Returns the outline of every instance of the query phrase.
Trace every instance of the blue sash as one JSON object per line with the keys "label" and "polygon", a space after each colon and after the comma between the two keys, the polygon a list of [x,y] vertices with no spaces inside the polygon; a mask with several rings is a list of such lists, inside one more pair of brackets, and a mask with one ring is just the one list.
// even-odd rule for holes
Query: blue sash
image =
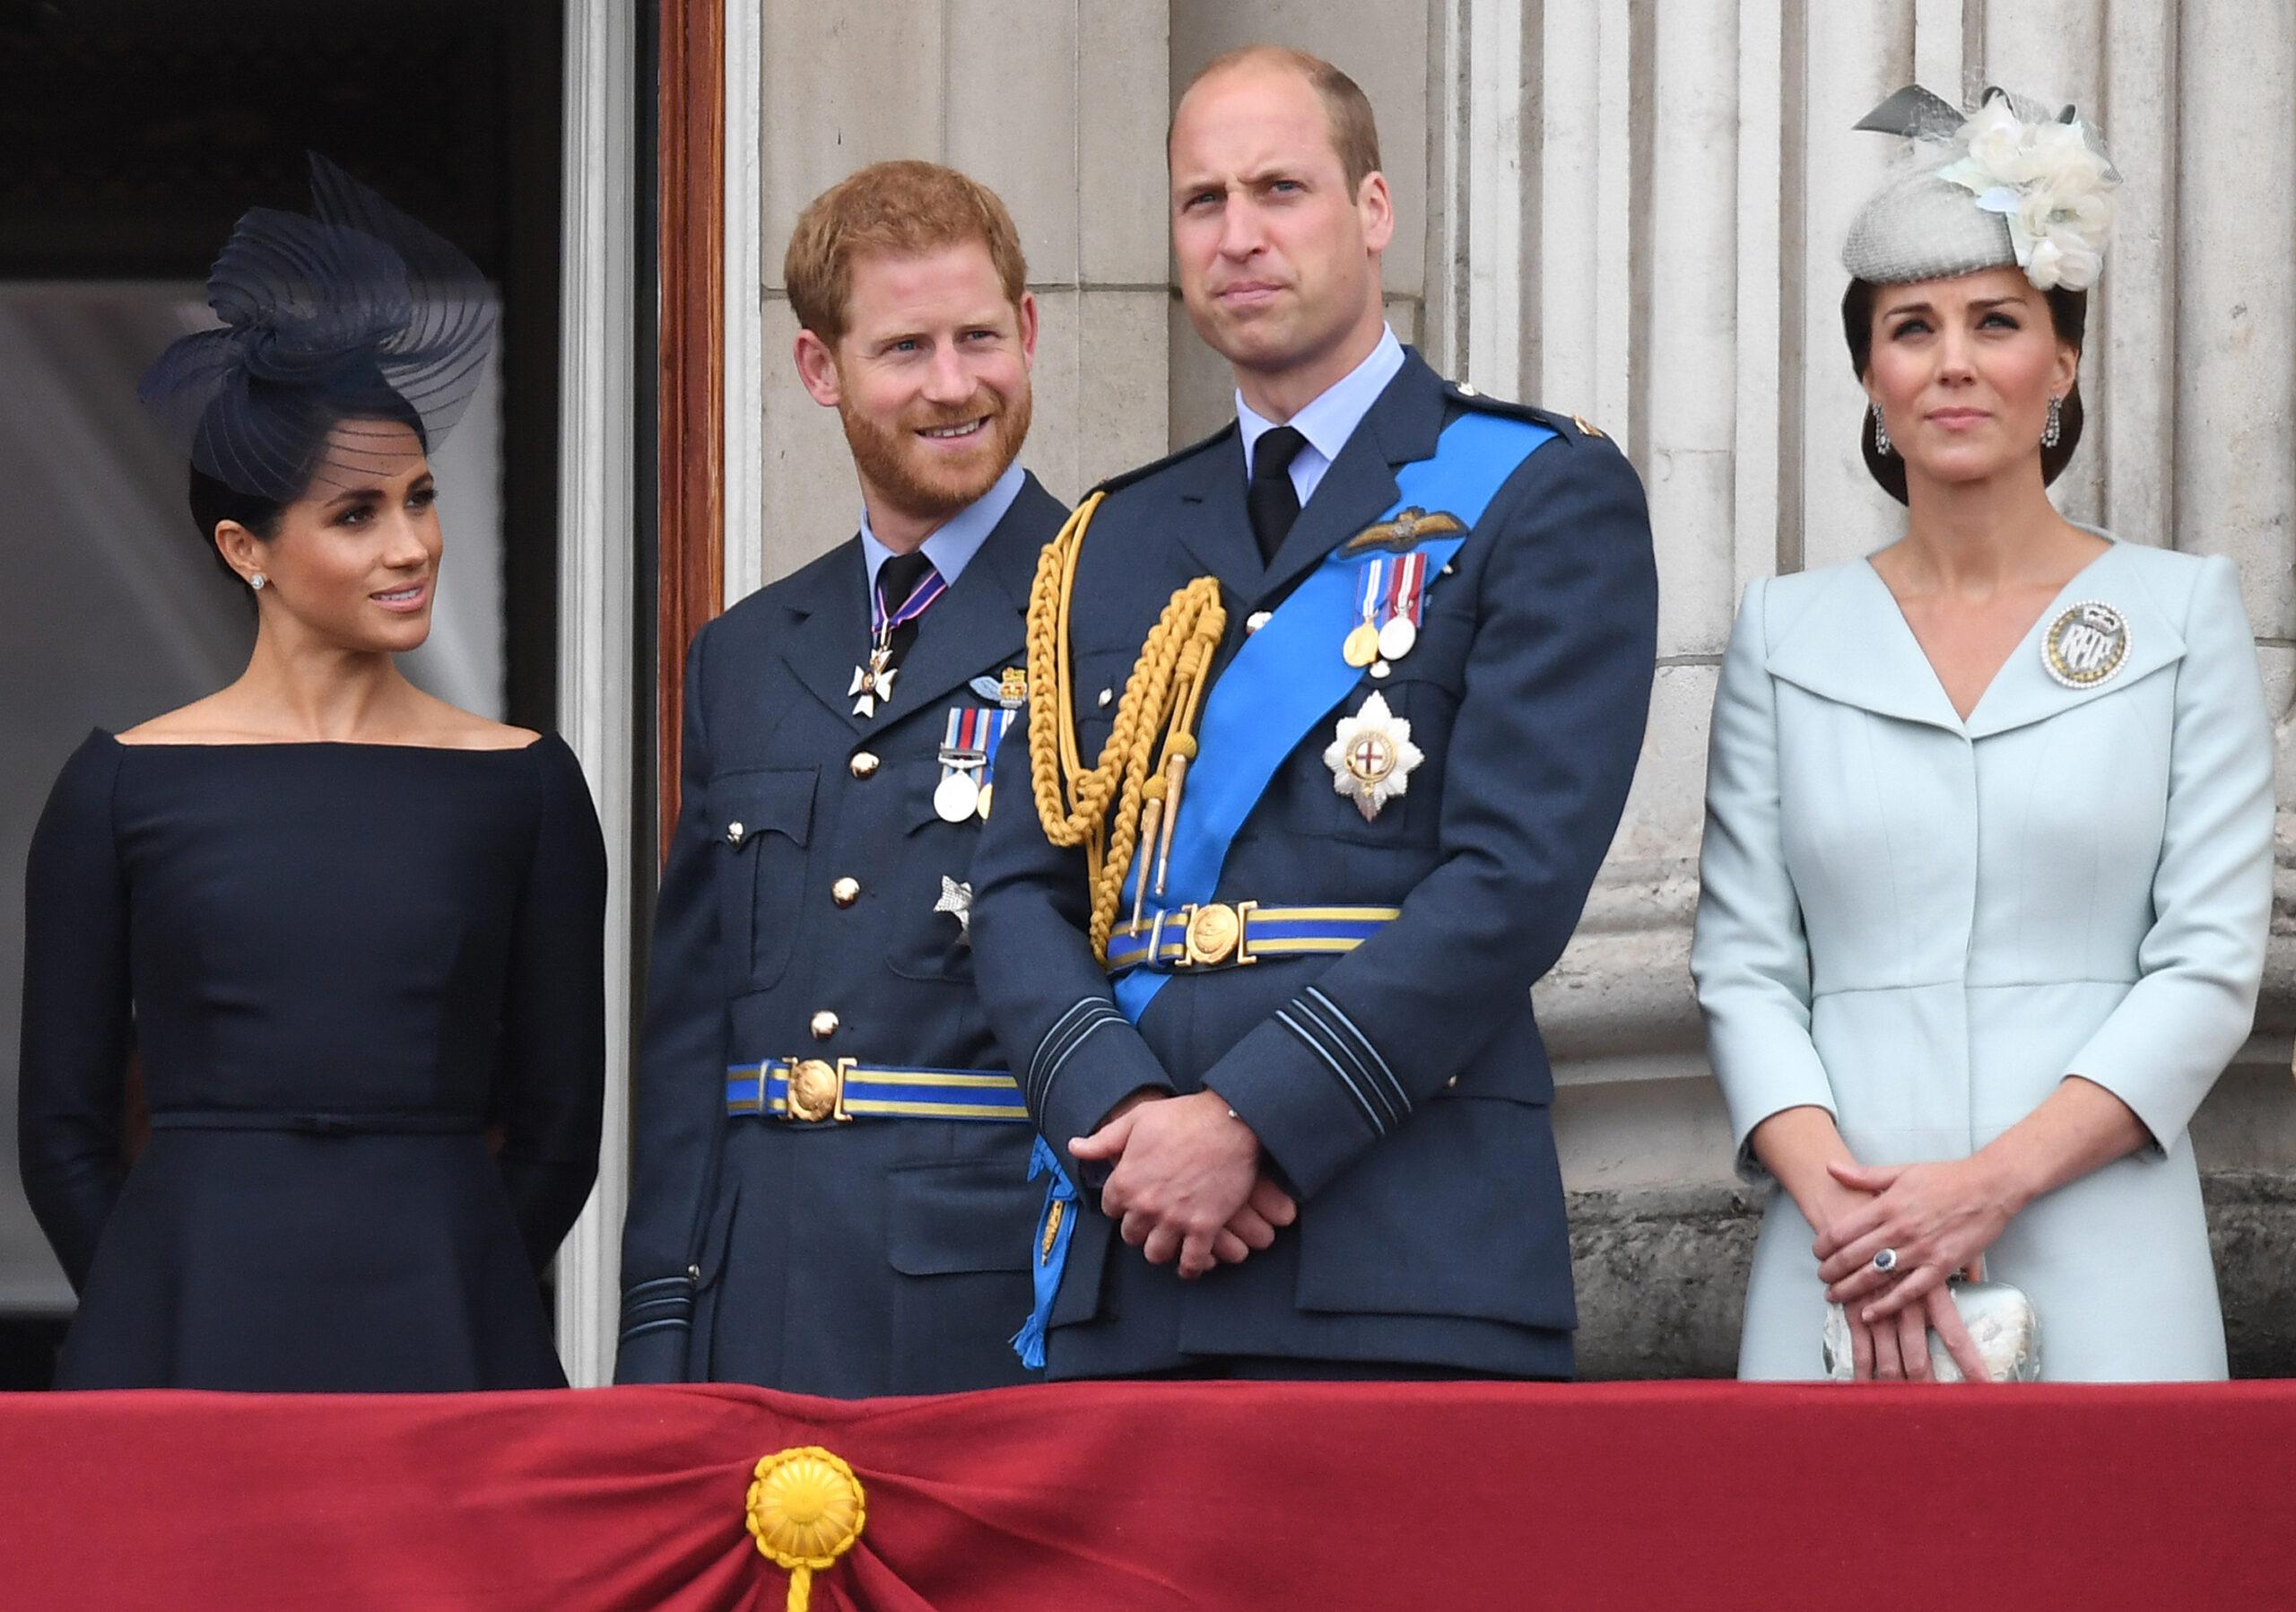
{"label": "blue sash", "polygon": [[[1361,617],[1356,604],[1363,568],[1391,550],[1344,553],[1340,544],[1243,645],[1211,689],[1197,731],[1198,752],[1187,773],[1183,811],[1175,826],[1162,904],[1170,909],[1212,900],[1229,847],[1274,777],[1300,743],[1352,690],[1364,674],[1341,653],[1344,636]],[[1398,495],[1378,523],[1393,520],[1408,510],[1452,515],[1464,529],[1414,546],[1427,556],[1428,589],[1508,479],[1534,451],[1558,434],[1549,427],[1509,416],[1469,411],[1441,431],[1434,456],[1403,466],[1396,475]],[[1040,1138],[1030,1173],[1051,1172],[1033,1253],[1036,1308],[1013,1343],[1028,1366],[1041,1367],[1049,1310],[1058,1290],[1075,1224],[1076,1190]],[[1135,1025],[1170,975],[1137,966],[1117,979],[1111,991],[1118,1012]],[[1133,888],[1155,849],[1143,841],[1119,910],[1132,906]]]}

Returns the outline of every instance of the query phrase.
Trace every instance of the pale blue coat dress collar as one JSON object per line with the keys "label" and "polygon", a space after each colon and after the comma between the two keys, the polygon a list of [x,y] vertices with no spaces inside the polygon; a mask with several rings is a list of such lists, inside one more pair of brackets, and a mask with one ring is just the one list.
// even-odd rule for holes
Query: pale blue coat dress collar
{"label": "pale blue coat dress collar", "polygon": [[[2112,545],[2066,583],[1996,674],[1966,721],[1961,719],[1886,583],[1868,560],[1837,568],[1823,588],[1808,591],[1804,609],[1775,632],[1764,665],[1772,675],[1818,695],[1900,719],[1926,724],[1976,740],[2018,728],[2118,692],[2183,657],[2187,646],[2176,625],[2153,597],[2123,544],[2099,531]],[[2040,645],[2050,626],[2068,607],[2094,599],[2109,604],[2122,614],[2128,631],[2127,658],[2115,676],[2086,690],[2069,690],[2048,676]]]}

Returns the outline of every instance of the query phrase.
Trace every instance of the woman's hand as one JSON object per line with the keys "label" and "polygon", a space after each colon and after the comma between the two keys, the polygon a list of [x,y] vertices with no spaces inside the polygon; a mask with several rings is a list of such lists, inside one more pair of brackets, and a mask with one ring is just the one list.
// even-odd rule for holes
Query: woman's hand
{"label": "woman's hand", "polygon": [[[1874,1194],[1869,1202],[1831,1224],[1813,1245],[1830,1300],[1848,1306],[1853,1320],[1880,1323],[1908,1311],[1936,1326],[1936,1307],[1926,1302],[1934,1292],[1951,1311],[1943,1285],[1948,1276],[1972,1267],[2000,1235],[2022,1204],[2003,1177],[1980,1157],[1956,1161],[1873,1168],[1835,1162],[1829,1168],[1841,1185]],[[1874,1257],[1885,1248],[1895,1250],[1895,1262],[1888,1273],[1874,1268]],[[1967,1341],[1955,1316],[1952,1329],[1936,1327],[1951,1346],[1956,1335]]]}
{"label": "woman's hand", "polygon": [[[1846,1315],[1852,1348],[1854,1381],[1900,1381],[1905,1376],[1897,1329],[1893,1324],[1876,1328],[1863,1320],[1854,1307]],[[1830,1173],[1820,1175],[1805,1212],[1813,1224],[1830,1232],[1874,1201],[1874,1194],[1843,1184]]]}

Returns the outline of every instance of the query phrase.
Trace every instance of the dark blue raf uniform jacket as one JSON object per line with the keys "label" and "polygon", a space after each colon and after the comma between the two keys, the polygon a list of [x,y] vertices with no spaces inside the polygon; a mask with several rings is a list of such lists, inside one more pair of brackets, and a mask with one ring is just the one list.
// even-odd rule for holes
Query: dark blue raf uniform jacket
{"label": "dark blue raf uniform jacket", "polygon": [[[1023,663],[1025,605],[1037,556],[1066,513],[1033,477],[949,590],[921,620],[887,701],[872,719],[855,716],[848,685],[871,640],[865,562],[858,538],[735,606],[696,635],[686,670],[682,807],[660,893],[637,1083],[635,1176],[624,1237],[619,1381],[735,1381],[838,1397],[948,1391],[1026,1380],[1006,1341],[1030,1311],[1029,1250],[1042,1191],[1028,1183],[1029,1125],[887,1117],[812,1124],[726,1113],[727,1067],[772,1059],[853,1058],[868,1065],[1001,1071],[1003,1063],[973,989],[973,955],[952,913],[936,911],[944,876],[964,881],[980,823],[942,822],[932,806],[949,710],[997,705],[969,684]],[[1026,815],[1025,771],[1001,809]]]}
{"label": "dark blue raf uniform jacket", "polygon": [[[1568,941],[1621,815],[1640,744],[1654,673],[1656,577],[1645,504],[1637,476],[1611,442],[1556,416],[1464,393],[1412,353],[1326,474],[1269,567],[1262,567],[1246,512],[1246,475],[1234,428],[1119,484],[1092,520],[1076,576],[1071,638],[1081,753],[1097,758],[1139,647],[1173,589],[1205,573],[1218,577],[1228,616],[1222,663],[1241,643],[1249,613],[1272,607],[1336,545],[1379,518],[1397,499],[1396,467],[1433,455],[1441,428],[1463,409],[1516,414],[1557,431],[1512,473],[1429,592],[1417,646],[1380,681],[1369,675],[1300,740],[1248,815],[1220,872],[1217,902],[1401,907],[1402,917],[1352,952],[1174,973],[1135,1027],[1102,1011],[1110,986],[1090,952],[1083,853],[1051,848],[1033,811],[998,810],[975,863],[974,953],[988,1011],[1039,1123],[1090,1198],[1105,1170],[1083,1174],[1065,1149],[1138,1088],[1218,1092],[1257,1133],[1269,1167],[1301,1201],[1300,1219],[1267,1250],[1187,1284],[1122,1242],[1105,1216],[1083,1215],[1050,1318],[1049,1373],[1059,1378],[1183,1369],[1191,1357],[1241,1355],[1413,1363],[1525,1375],[1568,1375],[1575,1317],[1563,1200],[1548,1113],[1553,1082],[1527,994]],[[1324,762],[1335,725],[1378,692],[1425,754],[1403,796],[1365,822]],[[1024,736],[1016,724],[1000,769],[1019,778]]]}

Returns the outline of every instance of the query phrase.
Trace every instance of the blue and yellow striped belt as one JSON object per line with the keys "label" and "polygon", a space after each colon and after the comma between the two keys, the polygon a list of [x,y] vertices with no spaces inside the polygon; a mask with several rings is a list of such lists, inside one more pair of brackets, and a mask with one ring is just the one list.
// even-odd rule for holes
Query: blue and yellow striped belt
{"label": "blue and yellow striped belt", "polygon": [[1164,911],[1118,928],[1109,938],[1107,969],[1111,975],[1141,966],[1172,971],[1248,964],[1262,957],[1344,953],[1353,949],[1400,915],[1399,908],[1363,906],[1265,906],[1248,902],[1193,904]]}
{"label": "blue and yellow striped belt", "polygon": [[728,1067],[726,1084],[726,1106],[728,1116],[770,1116],[796,1122],[846,1121],[860,1118],[909,1118],[1027,1123],[1030,1118],[1018,1085],[1009,1074],[992,1071],[921,1067],[864,1067],[853,1059],[798,1059]]}

